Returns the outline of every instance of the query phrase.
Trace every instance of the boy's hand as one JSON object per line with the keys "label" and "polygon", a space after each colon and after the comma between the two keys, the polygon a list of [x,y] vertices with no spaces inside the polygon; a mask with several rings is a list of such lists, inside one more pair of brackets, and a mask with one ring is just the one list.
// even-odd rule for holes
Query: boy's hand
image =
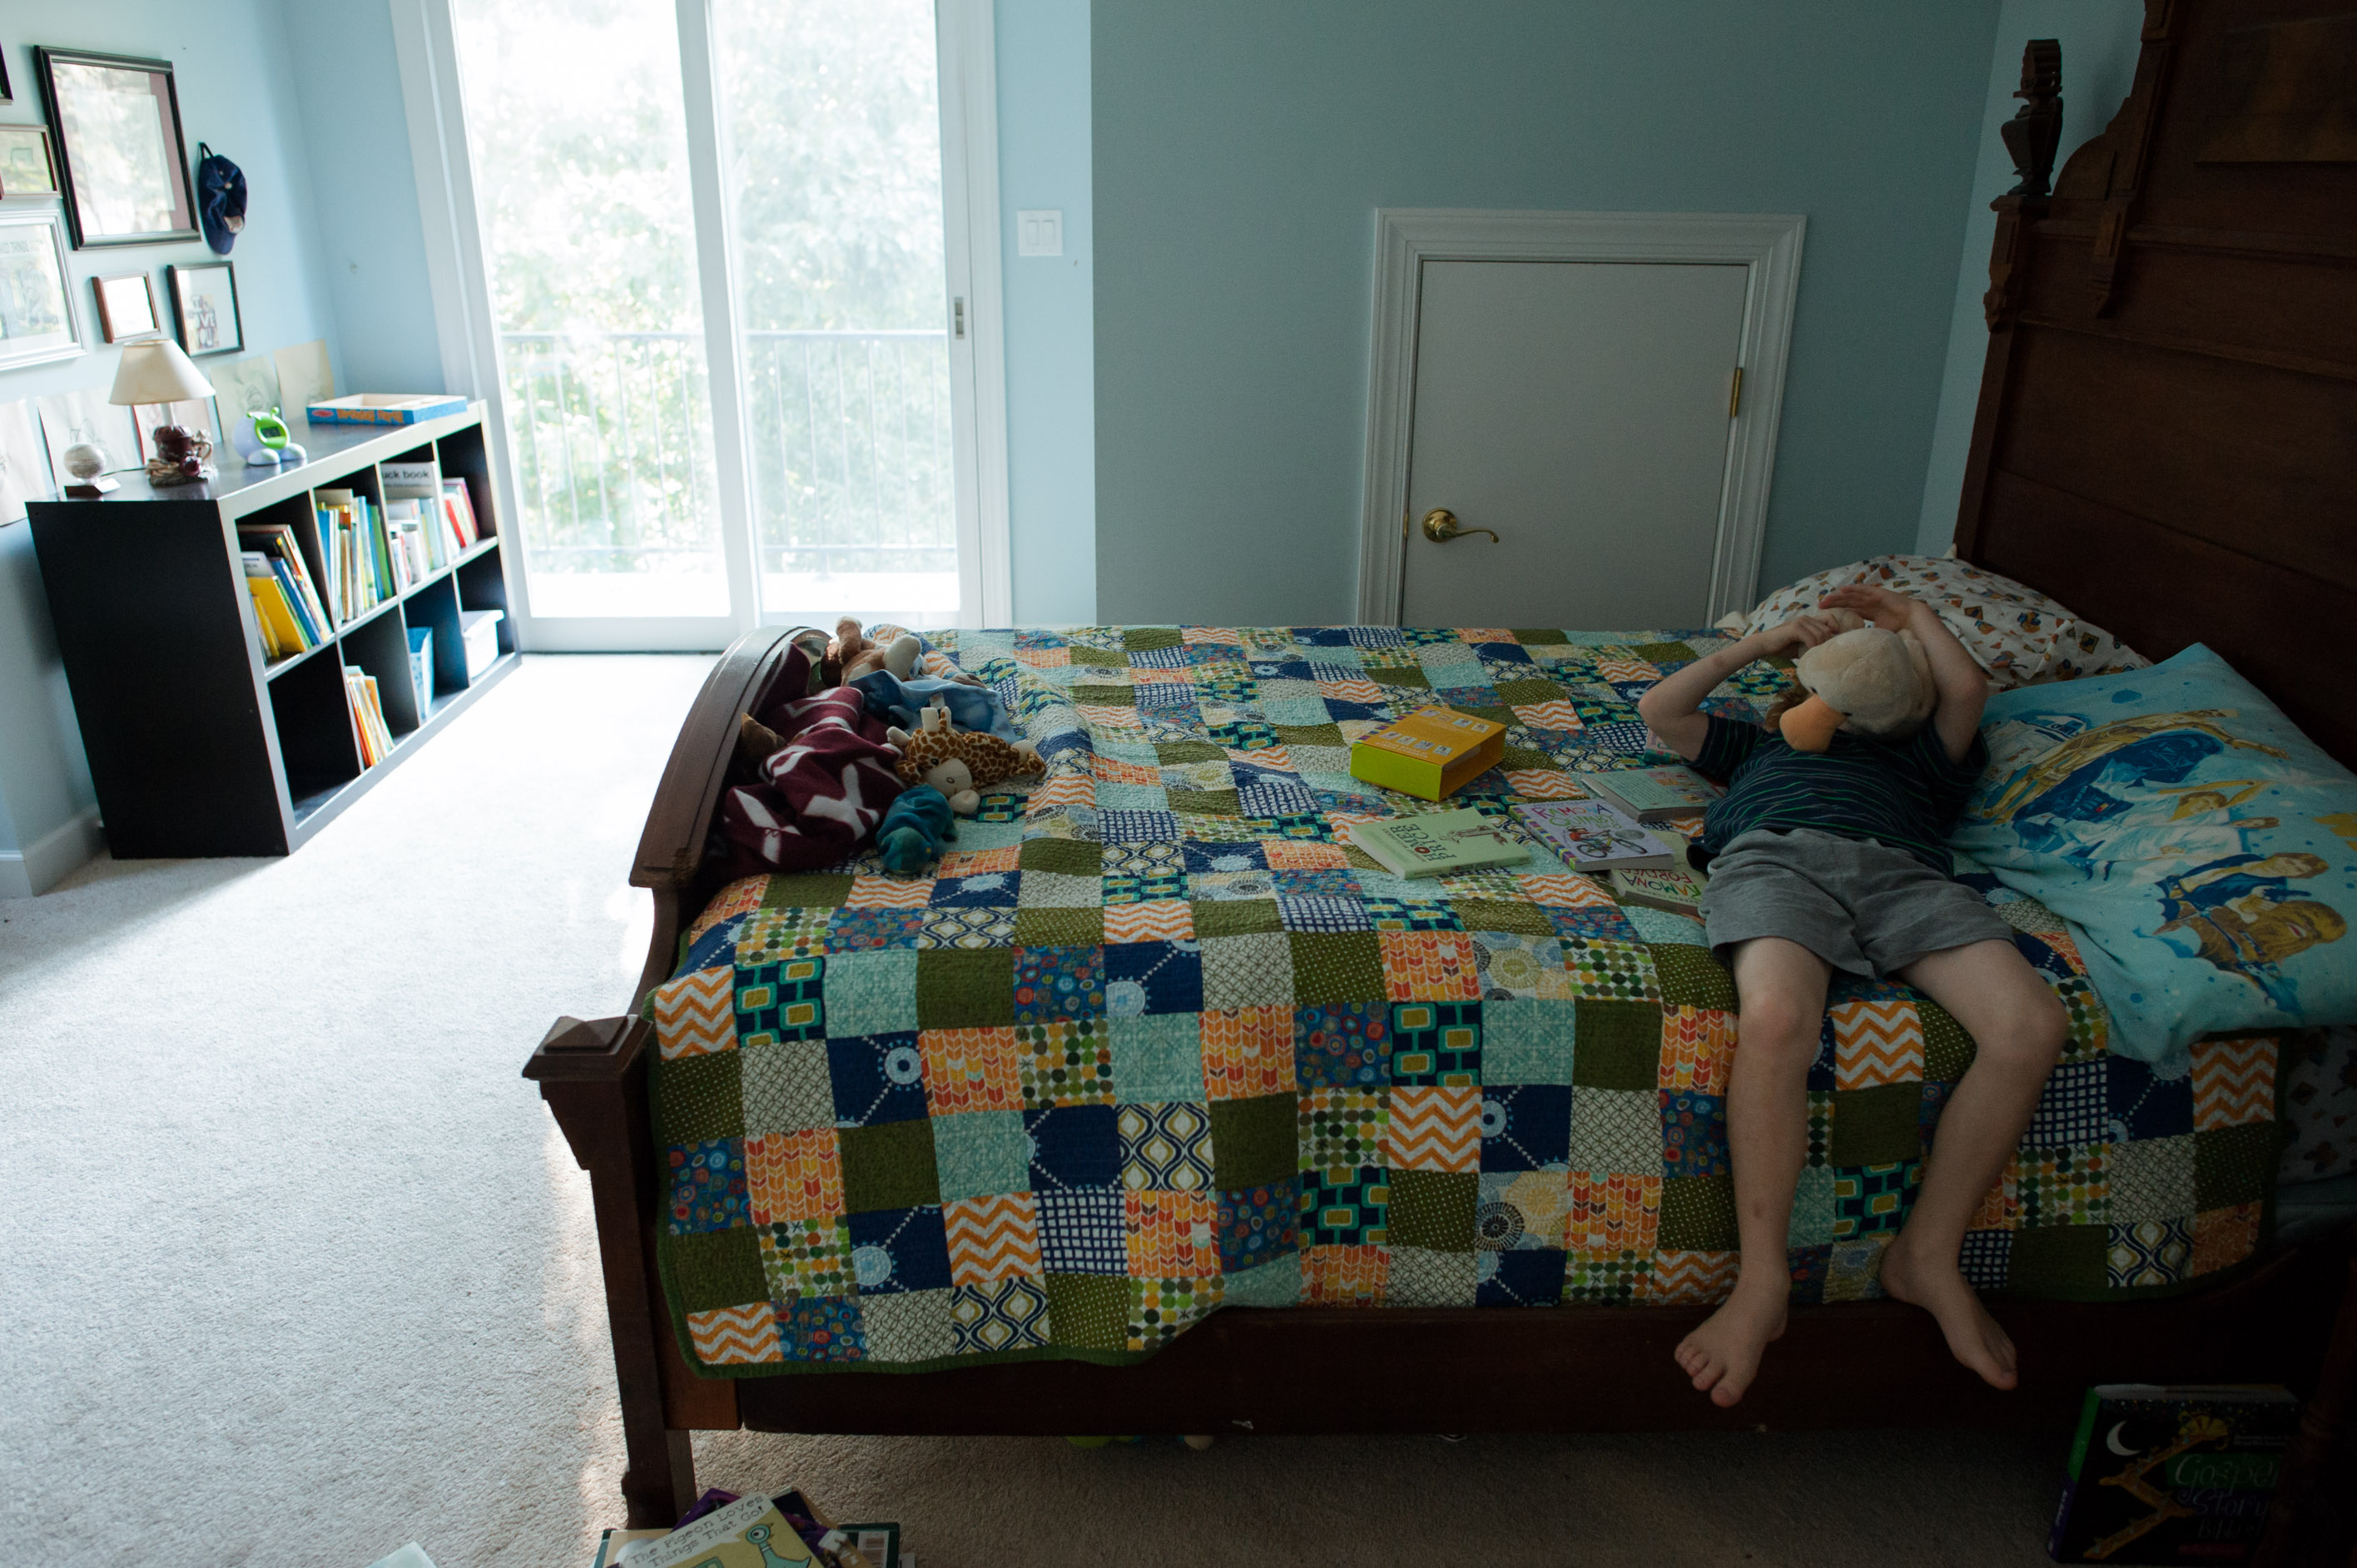
{"label": "boy's hand", "polygon": [[1755,658],[1789,656],[1815,647],[1837,634],[1838,628],[1829,618],[1803,612],[1782,623],[1753,634],[1750,656]]}
{"label": "boy's hand", "polygon": [[1924,607],[1921,601],[1889,589],[1861,584],[1837,587],[1821,598],[1820,608],[1851,610],[1880,628],[1895,632],[1912,624],[1917,612]]}

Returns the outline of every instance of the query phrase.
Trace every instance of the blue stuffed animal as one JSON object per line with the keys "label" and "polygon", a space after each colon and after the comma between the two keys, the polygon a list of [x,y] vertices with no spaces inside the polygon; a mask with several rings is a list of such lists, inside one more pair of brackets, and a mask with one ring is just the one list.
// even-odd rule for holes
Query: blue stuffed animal
{"label": "blue stuffed animal", "polygon": [[939,789],[928,785],[914,785],[902,792],[888,811],[877,829],[877,841],[886,870],[896,876],[919,875],[941,855],[943,839],[956,837],[951,804]]}

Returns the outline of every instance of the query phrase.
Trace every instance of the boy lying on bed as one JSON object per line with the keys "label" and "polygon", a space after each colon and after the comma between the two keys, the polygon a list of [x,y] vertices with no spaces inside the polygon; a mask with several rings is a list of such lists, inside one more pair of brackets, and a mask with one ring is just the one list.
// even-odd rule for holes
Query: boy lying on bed
{"label": "boy lying on bed", "polygon": [[1972,1034],[1978,1053],[1943,1110],[1910,1219],[1884,1253],[1879,1276],[1888,1294],[1930,1311],[1957,1359],[1999,1389],[2017,1384],[2015,1348],[1960,1273],[1960,1247],[1969,1220],[2020,1141],[2066,1036],[2061,1003],[2012,944],[2010,929],[1975,893],[1953,880],[1943,843],[1986,757],[1976,730],[1988,690],[1976,663],[1927,605],[1888,590],[1858,585],[1826,595],[1820,607],[1852,609],[1889,631],[1910,630],[1927,652],[1939,700],[1930,721],[1907,738],[1877,740],[1843,731],[1822,754],[1796,750],[1772,729],[1698,713],[1697,704],[1727,676],[1761,657],[1798,654],[1836,634],[1827,618],[1804,614],[1676,671],[1645,694],[1639,712],[1658,737],[1729,789],[1707,813],[1700,847],[1713,856],[1703,909],[1709,945],[1734,974],[1740,1018],[1727,1105],[1740,1249],[1738,1279],[1728,1300],[1677,1348],[1676,1361],[1719,1406],[1735,1405],[1755,1377],[1765,1346],[1784,1331],[1788,1289],[1787,1230],[1807,1143],[1806,1073],[1816,1057],[1832,971],[1900,978],[1939,1003]]}

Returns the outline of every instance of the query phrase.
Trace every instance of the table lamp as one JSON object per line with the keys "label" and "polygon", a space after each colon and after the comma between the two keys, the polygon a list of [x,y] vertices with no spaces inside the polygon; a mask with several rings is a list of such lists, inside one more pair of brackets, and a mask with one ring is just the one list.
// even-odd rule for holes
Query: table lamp
{"label": "table lamp", "polygon": [[[214,389],[176,342],[158,338],[124,346],[108,402],[133,408],[135,424],[138,406],[198,400],[214,395]],[[209,437],[167,422],[153,430],[156,455],[147,464],[149,482],[157,487],[197,482],[212,478],[213,470],[206,461],[212,452]]]}

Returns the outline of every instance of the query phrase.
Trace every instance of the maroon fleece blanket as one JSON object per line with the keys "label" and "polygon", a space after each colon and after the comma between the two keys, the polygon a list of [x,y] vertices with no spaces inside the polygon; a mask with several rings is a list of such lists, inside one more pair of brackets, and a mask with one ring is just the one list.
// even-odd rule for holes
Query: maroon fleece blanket
{"label": "maroon fleece blanket", "polygon": [[748,870],[810,870],[842,861],[870,835],[902,787],[893,769],[898,755],[885,744],[886,723],[868,715],[861,692],[846,685],[795,698],[809,681],[809,659],[797,648],[752,715],[788,743],[757,768],[759,782],[731,786],[719,802],[719,830]]}

